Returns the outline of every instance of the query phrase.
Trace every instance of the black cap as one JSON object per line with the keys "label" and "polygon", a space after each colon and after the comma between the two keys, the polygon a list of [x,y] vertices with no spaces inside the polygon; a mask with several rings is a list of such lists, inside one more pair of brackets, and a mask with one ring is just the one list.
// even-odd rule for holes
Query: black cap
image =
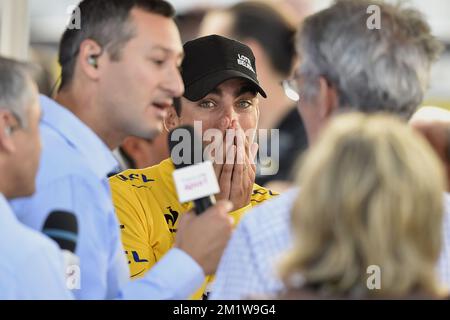
{"label": "black cap", "polygon": [[234,78],[243,78],[248,80],[254,85],[256,90],[266,99],[266,94],[259,84],[256,73],[255,58],[250,48],[240,42],[216,35],[210,35],[186,42],[184,46],[185,57],[182,64],[182,77],[184,82],[185,90],[184,97],[192,101],[198,101],[209,93],[224,81]]}

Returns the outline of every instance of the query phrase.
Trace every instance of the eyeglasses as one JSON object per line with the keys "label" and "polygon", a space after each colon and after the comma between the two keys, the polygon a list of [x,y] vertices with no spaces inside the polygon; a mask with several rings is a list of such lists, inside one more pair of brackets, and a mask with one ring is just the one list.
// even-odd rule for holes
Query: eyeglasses
{"label": "eyeglasses", "polygon": [[288,79],[281,81],[281,84],[287,97],[292,100],[296,102],[300,101],[300,92],[297,81],[296,79]]}
{"label": "eyeglasses", "polygon": [[[281,81],[281,84],[287,97],[296,102],[298,102],[299,101],[301,96],[300,93],[299,83],[299,79],[303,78],[306,76],[303,74],[297,74],[292,77],[292,78]],[[329,87],[334,87],[333,83],[330,81],[328,77],[322,74],[319,75],[312,78],[319,77],[321,77],[325,79],[326,83]]]}

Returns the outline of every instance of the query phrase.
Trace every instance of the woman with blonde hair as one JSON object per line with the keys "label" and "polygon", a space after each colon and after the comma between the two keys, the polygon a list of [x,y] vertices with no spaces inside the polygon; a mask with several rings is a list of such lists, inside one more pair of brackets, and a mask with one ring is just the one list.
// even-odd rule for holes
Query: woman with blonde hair
{"label": "woman with blonde hair", "polygon": [[435,270],[441,247],[442,235],[444,177],[442,166],[428,144],[410,128],[396,119],[386,115],[366,115],[355,113],[337,117],[330,125],[318,142],[307,154],[303,161],[297,183],[302,187],[293,209],[294,246],[283,261],[281,275],[288,290],[281,298],[285,299],[320,298],[438,298],[447,293],[438,284]]}

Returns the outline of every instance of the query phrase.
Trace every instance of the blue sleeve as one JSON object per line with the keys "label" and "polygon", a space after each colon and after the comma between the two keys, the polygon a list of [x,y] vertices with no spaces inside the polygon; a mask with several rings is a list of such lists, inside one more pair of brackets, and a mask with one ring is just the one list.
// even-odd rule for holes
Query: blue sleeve
{"label": "blue sleeve", "polygon": [[120,238],[119,224],[115,215],[107,181],[103,184],[96,179],[86,179],[86,177],[72,176],[54,182],[44,188],[41,186],[33,197],[16,201],[13,205],[14,209],[23,212],[21,220],[36,229],[40,230],[48,214],[54,210],[66,210],[75,214],[79,224],[79,231],[76,252],[80,259],[81,279],[81,289],[72,291],[77,299],[186,299],[200,287],[204,280],[203,270],[192,258],[182,251],[177,249],[170,250],[147,274],[144,278],[130,281],[128,268],[125,255]]}
{"label": "blue sleeve", "polygon": [[173,248],[147,272],[145,277],[130,282],[123,289],[120,298],[125,299],[156,299],[160,300],[179,299],[186,299],[198,290],[203,283],[205,278],[204,272],[201,268],[190,256],[180,249]]}
{"label": "blue sleeve", "polygon": [[10,270],[6,269],[1,266],[0,267],[0,300],[9,300],[18,299],[18,292],[19,294],[18,285],[14,275]]}
{"label": "blue sleeve", "polygon": [[450,197],[447,193],[445,196],[445,210],[443,220],[443,234],[442,247],[440,257],[438,264],[438,269],[439,279],[442,284],[450,288]]}
{"label": "blue sleeve", "polygon": [[[41,230],[44,223],[49,213],[55,210],[64,210],[74,213],[77,218],[79,232],[75,254],[79,257],[81,273],[80,289],[74,289],[73,293],[77,299],[97,299],[114,298],[118,293],[119,288],[128,279],[128,273],[123,251],[121,251],[119,230],[111,200],[106,179],[104,185],[95,177],[90,177],[86,175],[72,175],[61,178],[46,185],[39,185],[36,194],[31,197],[12,202],[13,209],[17,212],[19,219],[36,230]],[[118,263],[122,257],[122,263]]]}
{"label": "blue sleeve", "polygon": [[14,270],[0,268],[0,299],[17,300],[28,299],[39,300],[60,300],[73,299],[73,295],[69,290],[66,285],[64,274],[64,267],[61,254],[56,245],[50,241],[44,238],[35,237],[34,246],[24,249],[19,259],[15,260]]}
{"label": "blue sleeve", "polygon": [[29,270],[20,274],[16,274],[16,279],[20,284],[19,299],[45,299],[58,300],[73,299],[73,296],[66,284],[63,259],[60,251],[56,244],[41,238],[39,243],[28,255],[22,265]]}

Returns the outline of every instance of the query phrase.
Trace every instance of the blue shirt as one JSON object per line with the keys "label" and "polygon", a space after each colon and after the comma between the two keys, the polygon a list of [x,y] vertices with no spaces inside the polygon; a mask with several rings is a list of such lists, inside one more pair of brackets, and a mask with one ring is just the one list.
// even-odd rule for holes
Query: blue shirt
{"label": "blue shirt", "polygon": [[[232,236],[219,265],[216,275],[216,279],[212,288],[211,299],[243,299],[253,296],[274,296],[283,289],[283,285],[277,273],[279,259],[281,255],[291,248],[292,244],[291,223],[291,211],[300,189],[292,189],[285,193],[260,205],[251,211],[243,218]],[[446,193],[444,197],[445,205],[445,211],[443,225],[443,238],[441,255],[437,268],[440,283],[444,286],[450,287],[450,195]]]}
{"label": "blue shirt", "polygon": [[[12,201],[12,205],[20,221],[37,230],[41,230],[48,214],[54,210],[64,210],[74,213],[78,219],[79,231],[76,252],[80,259],[81,279],[81,288],[73,291],[78,299],[111,299],[115,298],[130,299],[185,299],[202,284],[204,273],[195,261],[181,250],[172,249],[161,262],[162,266],[156,266],[142,279],[130,282],[127,263],[120,239],[119,225],[113,208],[107,174],[117,169],[117,162],[108,148],[96,134],[71,112],[47,97],[41,96],[40,100],[43,116],[40,126],[43,148],[37,180],[37,192],[31,197]],[[183,265],[183,270],[173,268]]]}
{"label": "blue shirt", "polygon": [[44,236],[20,223],[15,216],[3,195],[0,192],[0,300],[7,299],[71,299],[72,296],[65,283],[63,258],[57,245]]}

